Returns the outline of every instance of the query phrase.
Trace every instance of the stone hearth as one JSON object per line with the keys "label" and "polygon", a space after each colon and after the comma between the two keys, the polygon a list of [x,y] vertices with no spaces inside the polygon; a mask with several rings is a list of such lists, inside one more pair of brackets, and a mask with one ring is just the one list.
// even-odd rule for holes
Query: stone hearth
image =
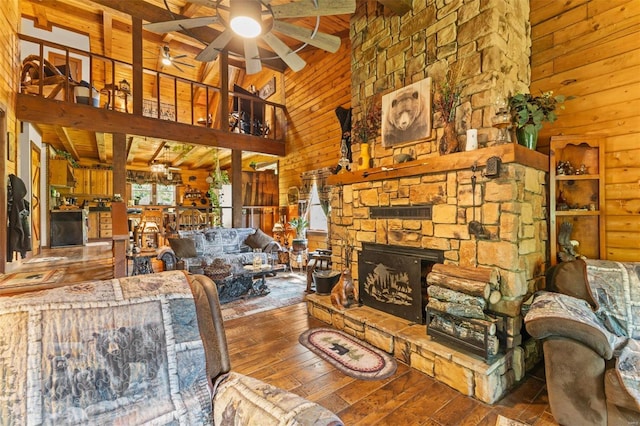
{"label": "stone hearth", "polygon": [[364,306],[346,309],[337,309],[331,304],[330,297],[312,294],[307,296],[307,307],[310,315],[336,328],[361,339],[380,349],[392,354],[399,360],[468,396],[490,404],[497,402],[516,383],[523,378],[524,373],[534,365],[538,358],[537,347],[534,342],[513,349],[499,356],[489,364],[481,357],[463,352],[437,342],[427,335],[425,325],[414,323],[369,307]]}
{"label": "stone hearth", "polygon": [[[522,332],[522,305],[537,289],[542,288],[547,260],[547,185],[548,156],[515,144],[506,144],[466,152],[462,152],[399,164],[331,176],[328,181],[332,186],[331,239],[334,269],[341,269],[347,243],[355,247],[351,271],[354,281],[359,283],[358,260],[363,246],[369,243],[442,251],[444,264],[492,269],[498,274],[497,297],[492,299],[487,308],[505,318],[503,355],[487,366],[482,359],[455,348],[445,346],[429,339],[424,325],[416,326],[392,316],[371,326],[371,319],[361,317],[361,311],[380,319],[373,309],[337,311],[320,299],[310,298],[310,314],[339,328],[352,328],[355,335],[375,334],[374,340],[386,340],[379,347],[394,353],[398,358],[448,384],[466,394],[487,402],[493,402],[523,377],[525,360]],[[433,215],[421,218],[373,217],[371,212],[376,209],[397,206],[430,206]],[[485,174],[487,162],[492,156],[501,159],[498,176]],[[471,233],[470,222],[479,222],[483,228],[483,237]],[[388,324],[396,324],[392,330]]]}

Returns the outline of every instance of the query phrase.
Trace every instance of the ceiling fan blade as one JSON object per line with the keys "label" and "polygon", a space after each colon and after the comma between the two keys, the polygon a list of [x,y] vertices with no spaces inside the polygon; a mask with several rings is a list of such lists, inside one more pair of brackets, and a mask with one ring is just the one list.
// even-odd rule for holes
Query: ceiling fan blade
{"label": "ceiling fan blade", "polygon": [[180,61],[171,61],[175,64],[178,64],[184,66],[192,68],[195,68],[195,66],[191,64],[182,62]]}
{"label": "ceiling fan blade", "polygon": [[306,63],[301,57],[294,52],[283,42],[279,38],[270,32],[263,35],[262,38],[287,65],[294,71],[299,71],[305,67]]}
{"label": "ceiling fan blade", "polygon": [[316,8],[312,0],[303,0],[301,1],[271,6],[273,13],[275,19],[288,18],[315,16],[321,16],[347,14],[351,14],[355,12],[356,4],[356,0],[317,0],[318,4],[318,8]]}
{"label": "ceiling fan blade", "polygon": [[246,70],[247,74],[255,74],[261,71],[262,68],[257,44],[255,39],[244,39],[244,52],[246,64]]}
{"label": "ceiling fan blade", "polygon": [[334,53],[339,49],[342,40],[336,36],[320,32],[317,32],[312,39],[311,37],[313,30],[294,25],[283,21],[274,20],[273,25],[273,30],[274,30],[303,42],[319,48],[329,52]]}
{"label": "ceiling fan blade", "polygon": [[195,59],[202,62],[210,62],[215,60],[221,50],[230,42],[233,37],[233,31],[227,28],[214,40],[197,55]]}
{"label": "ceiling fan blade", "polygon": [[183,72],[185,71],[181,68],[180,67],[176,62],[172,62],[171,65],[173,65],[178,71]]}
{"label": "ceiling fan blade", "polygon": [[174,60],[183,58],[189,56],[185,54],[182,55],[172,56],[171,59]]}
{"label": "ceiling fan blade", "polygon": [[205,17],[199,17],[167,21],[145,24],[144,27],[146,30],[158,33],[164,33],[186,29],[206,26],[218,22],[218,16],[209,16]]}

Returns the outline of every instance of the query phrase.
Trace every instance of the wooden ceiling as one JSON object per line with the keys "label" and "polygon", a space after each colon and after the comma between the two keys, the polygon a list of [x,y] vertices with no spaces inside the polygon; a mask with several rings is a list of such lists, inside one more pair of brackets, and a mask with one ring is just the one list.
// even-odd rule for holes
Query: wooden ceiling
{"label": "wooden ceiling", "polygon": [[[89,36],[91,52],[132,64],[132,17],[144,18],[143,23],[170,20],[172,16],[198,17],[215,15],[215,1],[209,0],[128,0],[21,0],[21,16],[33,20],[36,28],[50,30],[54,26]],[[213,40],[224,28],[213,25],[192,31],[194,37],[178,33],[158,34],[142,30],[143,68],[160,71],[194,81],[214,85],[219,84],[219,66],[218,61],[206,63],[196,61],[195,56],[206,46],[205,42]],[[145,168],[155,161],[168,161],[176,167],[212,169],[216,150],[224,164],[230,156],[230,151],[190,144],[186,141],[167,140],[128,135],[128,150],[127,165],[132,168]],[[112,135],[48,124],[34,123],[42,133],[44,142],[70,153],[84,165],[109,164],[112,157]],[[346,15],[322,16],[319,31],[337,36],[343,39],[348,38],[350,16]],[[229,83],[245,87],[260,79],[260,75],[246,76],[243,59],[229,54]],[[263,72],[270,76],[285,69],[286,65],[273,53],[268,52],[269,46],[261,42],[258,46],[265,51],[260,57],[275,57],[263,62]],[[164,46],[168,47],[172,56],[186,55],[180,59],[180,67],[162,65],[160,52]],[[316,22],[314,18],[285,19],[300,26],[312,29]],[[299,41],[278,35],[292,50],[302,45]],[[290,4],[290,0],[271,0],[270,5]],[[305,46],[304,51],[315,49],[311,46]],[[152,93],[145,93],[145,97],[154,98]],[[264,161],[264,157],[259,157],[257,161]],[[248,152],[244,156],[253,155]]]}

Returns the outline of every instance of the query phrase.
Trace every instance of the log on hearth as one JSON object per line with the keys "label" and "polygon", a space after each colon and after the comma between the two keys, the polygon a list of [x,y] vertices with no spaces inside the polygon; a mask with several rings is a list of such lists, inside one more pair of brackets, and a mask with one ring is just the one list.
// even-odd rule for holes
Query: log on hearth
{"label": "log on hearth", "polygon": [[484,329],[466,321],[462,322],[455,321],[436,314],[432,316],[428,324],[428,328],[433,332],[434,330],[442,332],[451,337],[475,344],[480,348],[486,348],[486,355],[493,356],[498,353],[500,344],[499,340],[496,336],[485,333]]}
{"label": "log on hearth", "polygon": [[427,288],[427,293],[430,299],[436,299],[440,301],[457,303],[458,304],[473,306],[478,307],[483,310],[486,308],[486,300],[480,297],[471,295],[436,285],[432,285]]}
{"label": "log on hearth", "polygon": [[446,264],[437,264],[439,263],[433,265],[432,272],[435,272],[444,275],[476,281],[489,283],[492,289],[497,289],[499,286],[499,282],[500,278],[499,273],[496,269],[479,267],[468,267]]}
{"label": "log on hearth", "polygon": [[460,278],[435,272],[435,266],[434,269],[427,277],[427,285],[435,285],[468,294],[469,295],[481,297],[488,301],[491,293],[491,287],[489,283],[465,278]]}
{"label": "log on hearth", "polygon": [[475,306],[460,304],[459,303],[442,301],[435,299],[430,299],[427,305],[427,308],[457,316],[465,318],[470,318],[485,319],[485,315],[482,308]]}

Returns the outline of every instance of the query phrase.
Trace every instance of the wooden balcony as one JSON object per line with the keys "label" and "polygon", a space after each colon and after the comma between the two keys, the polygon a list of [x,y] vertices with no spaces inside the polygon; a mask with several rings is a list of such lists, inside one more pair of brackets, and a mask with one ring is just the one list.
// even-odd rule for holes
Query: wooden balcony
{"label": "wooden balcony", "polygon": [[[30,56],[21,73],[21,89],[17,97],[16,115],[19,120],[40,124],[48,124],[96,132],[115,133],[181,141],[202,145],[281,156],[285,154],[284,138],[286,129],[286,111],[283,105],[267,101],[249,94],[228,90],[228,74],[222,71],[218,87],[142,67],[140,62],[132,64],[20,34],[23,52],[29,52]],[[63,53],[64,61],[54,66],[46,60],[46,54],[52,49]],[[73,77],[73,71],[82,66],[82,72],[85,88]],[[76,96],[81,90],[85,96],[79,100]]]}

